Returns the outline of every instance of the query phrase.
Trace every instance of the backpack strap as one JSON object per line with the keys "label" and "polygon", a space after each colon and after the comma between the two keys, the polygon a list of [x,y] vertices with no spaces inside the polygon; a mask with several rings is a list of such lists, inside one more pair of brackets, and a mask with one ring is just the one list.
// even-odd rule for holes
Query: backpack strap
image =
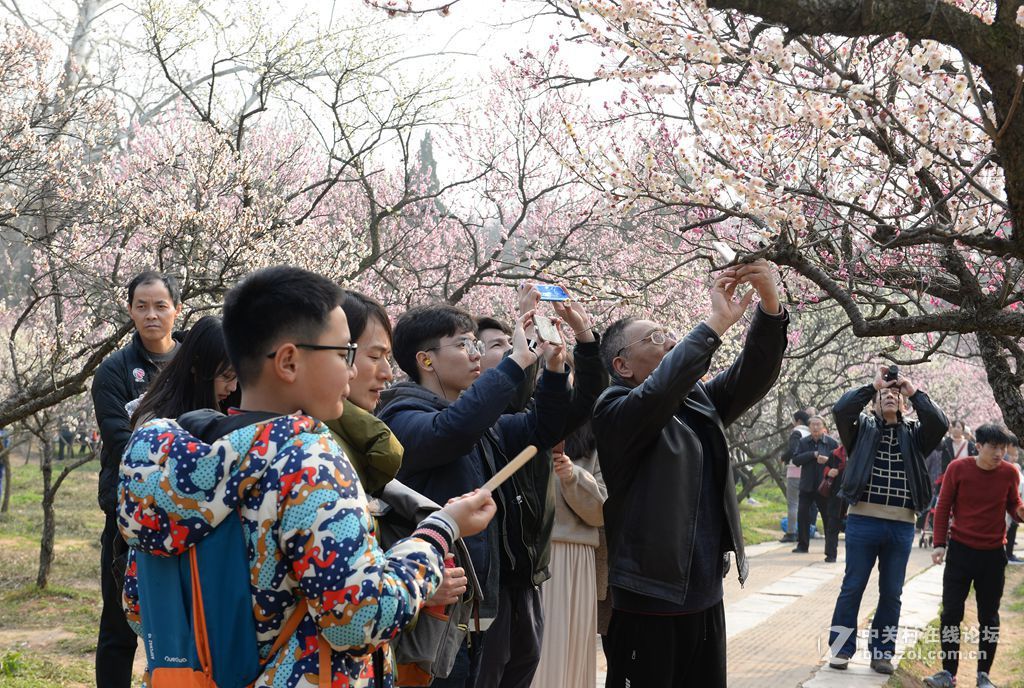
{"label": "backpack strap", "polygon": [[260,661],[264,666],[270,662],[294,634],[305,615],[307,608],[306,602],[304,597],[300,597],[296,606],[282,627],[266,658]]}
{"label": "backpack strap", "polygon": [[[266,658],[260,662],[265,667],[287,643],[297,630],[308,609],[305,597],[300,596],[295,608],[282,627]],[[317,632],[319,672],[318,688],[331,688],[332,668],[331,662],[332,658],[331,649],[323,635]]]}
{"label": "backpack strap", "polygon": [[196,548],[192,546],[189,550],[189,559],[192,593],[192,610],[194,625],[195,642],[198,659],[203,673],[212,686],[213,684],[212,662],[203,601]]}
{"label": "backpack strap", "polygon": [[318,682],[319,688],[331,688],[332,682],[332,651],[330,646],[324,638],[323,635],[318,633],[319,667],[319,680]]}

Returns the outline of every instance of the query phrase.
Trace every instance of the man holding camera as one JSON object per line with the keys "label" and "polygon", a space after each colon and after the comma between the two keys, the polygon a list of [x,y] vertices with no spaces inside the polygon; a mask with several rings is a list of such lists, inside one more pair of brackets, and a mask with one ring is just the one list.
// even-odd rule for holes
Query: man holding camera
{"label": "man holding camera", "polygon": [[[681,340],[657,322],[632,318],[619,319],[608,328],[601,344],[601,355],[613,381],[595,404],[593,424],[599,460],[609,493],[604,509],[609,555],[609,578],[613,607],[606,648],[609,688],[664,688],[693,685],[726,687],[726,645],[722,582],[729,550],[735,552],[740,582],[745,580],[748,568],[724,429],[765,396],[778,377],[786,344],[788,316],[779,303],[773,271],[765,260],[724,269],[713,284],[710,316]],[[704,381],[722,337],[744,314],[755,292],[761,297],[739,356],[724,372]],[[735,290],[745,282],[753,288],[740,299]]]}
{"label": "man holding camera", "polygon": [[[918,389],[894,367],[881,366],[872,384],[848,391],[833,407],[833,414],[842,442],[849,455],[839,495],[850,504],[846,530],[846,567],[840,593],[836,602],[830,631],[831,667],[844,670],[856,649],[856,632],[861,598],[877,559],[879,567],[879,602],[873,619],[868,649],[873,670],[884,675],[893,673],[892,657],[899,623],[902,587],[913,542],[916,513],[926,509],[932,496],[925,458],[940,442],[948,427],[947,419],[924,392]],[[910,401],[919,420],[904,420],[905,399]],[[873,414],[861,412],[873,400]]]}

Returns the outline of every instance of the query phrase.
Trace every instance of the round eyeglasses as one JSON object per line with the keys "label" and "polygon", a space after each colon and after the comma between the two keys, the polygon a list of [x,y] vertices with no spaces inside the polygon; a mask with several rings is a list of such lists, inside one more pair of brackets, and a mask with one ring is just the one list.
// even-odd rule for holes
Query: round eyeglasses
{"label": "round eyeglasses", "polygon": [[446,344],[439,344],[427,350],[434,350],[446,347],[454,347],[471,355],[475,353],[480,356],[483,356],[485,349],[485,345],[482,341],[469,337],[462,337],[454,342]]}

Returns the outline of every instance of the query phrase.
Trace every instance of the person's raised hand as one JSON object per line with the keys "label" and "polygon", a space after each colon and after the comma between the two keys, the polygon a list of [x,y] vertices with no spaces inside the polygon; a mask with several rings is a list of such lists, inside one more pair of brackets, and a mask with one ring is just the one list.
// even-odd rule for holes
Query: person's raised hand
{"label": "person's raised hand", "polygon": [[725,270],[717,277],[711,290],[711,315],[705,323],[721,336],[740,319],[752,301],[755,292],[751,289],[736,301],[735,297],[737,287],[740,283],[737,277],[737,267],[732,267]]}
{"label": "person's raised hand", "polygon": [[931,555],[932,560],[935,565],[941,565],[943,562],[946,550],[945,551],[945,547],[936,547],[933,551]]}
{"label": "person's raised hand", "polygon": [[554,472],[563,483],[571,480],[573,475],[573,464],[570,458],[563,453],[559,452],[553,454]]}
{"label": "person's raised hand", "polygon": [[552,306],[557,315],[564,320],[567,326],[572,329],[577,342],[592,342],[596,339],[593,331],[591,318],[581,304],[575,301],[567,302],[554,301]]}
{"label": "person's raised hand", "polygon": [[757,293],[760,298],[762,309],[768,314],[779,315],[782,311],[779,299],[776,274],[771,263],[762,258],[750,263],[743,263],[735,267],[735,276],[739,283],[748,283]]}
{"label": "person's raised hand", "polygon": [[442,582],[431,597],[425,602],[423,606],[446,606],[457,603],[466,590],[469,582],[463,567],[447,567],[448,562],[454,562],[454,556],[450,554],[446,558],[446,566],[443,571]]}
{"label": "person's raised hand", "polygon": [[885,365],[879,365],[873,384],[874,388],[879,391],[886,388],[891,387],[898,384],[898,380],[886,380],[885,377],[888,373],[889,367]]}
{"label": "person's raised hand", "polygon": [[533,322],[534,311],[530,310],[523,314],[517,319],[513,330],[512,341],[513,349],[509,356],[514,361],[524,370],[533,364],[537,359],[537,355],[531,347],[525,331],[532,326]]}
{"label": "person's raised hand", "polygon": [[827,463],[828,459],[828,456],[820,454],[816,454],[816,460],[818,464],[823,464]]}
{"label": "person's raised hand", "polygon": [[521,316],[528,312],[536,310],[540,303],[541,299],[541,295],[535,284],[527,281],[522,283],[517,290],[519,312]]}
{"label": "person's raised hand", "polygon": [[478,488],[472,492],[450,499],[442,510],[455,521],[459,528],[461,537],[465,538],[483,531],[496,513],[496,505],[489,490]]}
{"label": "person's raised hand", "polygon": [[900,374],[895,382],[894,386],[898,388],[900,393],[905,397],[908,398],[916,393],[917,389],[910,379]]}
{"label": "person's raised hand", "polygon": [[839,472],[837,468],[832,468],[827,471],[828,476],[833,478],[837,476]]}
{"label": "person's raised hand", "polygon": [[[562,342],[557,344],[552,342],[542,341],[538,343],[538,349],[545,362],[546,369],[555,372],[561,373],[565,372],[565,352],[566,348],[564,336]],[[552,318],[551,321],[556,330],[560,330],[562,322],[559,318]]]}

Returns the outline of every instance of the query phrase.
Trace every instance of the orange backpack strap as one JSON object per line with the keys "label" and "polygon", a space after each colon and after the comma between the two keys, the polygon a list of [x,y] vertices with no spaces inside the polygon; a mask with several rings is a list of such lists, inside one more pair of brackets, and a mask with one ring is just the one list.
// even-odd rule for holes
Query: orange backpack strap
{"label": "orange backpack strap", "polygon": [[203,673],[208,679],[212,686],[212,664],[208,634],[203,603],[196,548],[192,547],[189,551],[189,557],[192,592],[192,607],[194,626],[195,641],[198,658]]}
{"label": "orange backpack strap", "polygon": [[[265,667],[287,643],[294,634],[305,616],[308,608],[305,597],[300,597],[296,606],[280,631],[266,658],[261,662]],[[332,679],[331,654],[331,648],[319,631],[317,635],[318,640],[319,688],[330,688]]]}
{"label": "orange backpack strap", "polygon": [[293,611],[282,627],[266,658],[261,662],[264,666],[270,662],[274,657],[285,645],[295,633],[305,615],[307,608],[305,597],[300,597]]}
{"label": "orange backpack strap", "polygon": [[330,646],[321,634],[318,634],[319,664],[319,679],[318,684],[319,688],[331,688],[332,682],[332,652]]}

